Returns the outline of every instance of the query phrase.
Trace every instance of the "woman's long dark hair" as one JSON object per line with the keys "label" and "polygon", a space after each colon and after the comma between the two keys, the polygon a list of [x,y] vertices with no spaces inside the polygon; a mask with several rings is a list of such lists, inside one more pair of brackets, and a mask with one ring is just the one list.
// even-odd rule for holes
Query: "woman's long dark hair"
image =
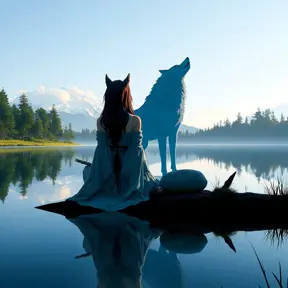
{"label": "woman's long dark hair", "polygon": [[112,144],[116,150],[113,167],[116,184],[119,185],[120,181],[119,179],[121,167],[119,149],[117,148],[123,132],[125,133],[126,126],[129,120],[129,113],[134,115],[134,110],[132,104],[132,97],[129,85],[130,79],[130,74],[123,81],[119,80],[113,81],[106,75],[105,81],[107,87],[104,96],[104,106],[103,110],[101,114],[100,123],[105,130],[108,134],[108,136],[111,140]]}

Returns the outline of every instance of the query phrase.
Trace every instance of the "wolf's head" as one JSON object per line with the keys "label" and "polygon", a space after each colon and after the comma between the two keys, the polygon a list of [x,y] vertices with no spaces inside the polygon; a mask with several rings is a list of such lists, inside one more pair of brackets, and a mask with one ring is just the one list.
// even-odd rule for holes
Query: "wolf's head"
{"label": "wolf's head", "polygon": [[188,56],[181,64],[172,66],[172,67],[166,70],[159,70],[160,73],[165,77],[170,77],[176,80],[182,79],[190,69],[190,61]]}

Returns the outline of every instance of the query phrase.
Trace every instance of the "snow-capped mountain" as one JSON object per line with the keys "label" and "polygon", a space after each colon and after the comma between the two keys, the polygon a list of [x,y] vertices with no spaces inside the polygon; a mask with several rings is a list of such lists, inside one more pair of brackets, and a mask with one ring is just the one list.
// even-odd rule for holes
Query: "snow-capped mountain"
{"label": "snow-capped mountain", "polygon": [[[23,91],[26,95],[33,108],[36,109],[41,107],[47,110],[50,110],[54,104],[65,126],[71,123],[74,130],[79,132],[83,128],[87,128],[91,130],[96,128],[96,120],[99,116],[103,107],[103,101],[91,91],[84,91],[78,88],[50,88],[40,87],[39,89],[32,91]],[[191,133],[195,132],[197,128],[185,125],[181,125],[180,130],[184,132],[187,130]],[[11,100],[11,104],[20,102],[18,97]]]}
{"label": "snow-capped mountain", "polygon": [[[41,107],[47,110],[51,109],[53,104],[54,104],[65,126],[71,123],[74,130],[77,131],[81,131],[82,128],[95,129],[96,121],[100,114],[103,106],[102,104],[103,100],[95,96],[93,92],[89,91],[84,91],[80,89],[76,88],[50,88],[40,87],[39,89],[32,91],[23,91],[27,96],[29,101],[34,109]],[[18,97],[11,100],[12,103],[18,104]]]}
{"label": "snow-capped mountain", "polygon": [[180,131],[185,133],[187,131],[190,133],[194,133],[198,130],[200,129],[192,126],[188,126],[184,124],[181,124],[179,130]]}

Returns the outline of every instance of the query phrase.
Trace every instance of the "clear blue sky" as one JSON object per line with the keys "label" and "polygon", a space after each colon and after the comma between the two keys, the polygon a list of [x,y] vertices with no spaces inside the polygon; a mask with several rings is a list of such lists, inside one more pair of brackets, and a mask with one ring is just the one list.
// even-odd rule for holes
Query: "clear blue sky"
{"label": "clear blue sky", "polygon": [[167,68],[182,61],[188,55],[191,60],[191,71],[186,75],[187,93],[187,102],[184,123],[200,127],[208,126],[219,120],[228,117],[232,119],[238,111],[248,115],[259,106],[264,108],[288,101],[288,0],[197,0],[181,0],[173,1],[163,0],[127,1],[113,0],[109,1],[89,0],[0,0],[0,33],[1,37],[0,60],[0,86],[4,87],[11,97],[18,94],[21,89],[32,91],[43,85],[48,88],[75,87],[84,90],[93,90],[96,96],[101,97],[105,89],[104,76],[106,72],[112,79],[125,77],[130,71],[133,96],[136,106],[142,103],[159,75],[158,70]]}

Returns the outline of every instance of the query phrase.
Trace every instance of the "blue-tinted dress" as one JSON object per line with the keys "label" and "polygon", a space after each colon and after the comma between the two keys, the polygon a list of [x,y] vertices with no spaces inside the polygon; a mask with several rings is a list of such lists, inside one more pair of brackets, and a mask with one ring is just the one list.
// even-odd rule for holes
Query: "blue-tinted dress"
{"label": "blue-tinted dress", "polygon": [[158,237],[161,233],[155,230],[152,230],[148,222],[127,215],[123,213],[115,212],[106,212],[98,214],[85,215],[75,218],[67,219],[79,228],[84,237],[83,242],[83,247],[86,253],[92,255],[95,266],[97,270],[98,278],[104,287],[128,287],[121,284],[121,280],[126,278],[136,283],[142,279],[142,268],[144,264],[146,254],[152,240]]}
{"label": "blue-tinted dress", "polygon": [[119,151],[121,164],[120,179],[120,186],[116,185],[113,169],[114,153],[116,153],[114,149],[111,149],[111,143],[106,132],[97,131],[97,140],[98,144],[95,151],[93,161],[91,167],[86,166],[83,172],[84,184],[78,193],[67,199],[75,201],[81,205],[91,206],[108,211],[115,211],[123,209],[131,205],[135,205],[143,201],[148,201],[150,192],[158,187],[159,182],[150,172],[147,166],[145,154],[142,145],[142,132],[128,132],[123,135],[118,145],[126,148]]}

